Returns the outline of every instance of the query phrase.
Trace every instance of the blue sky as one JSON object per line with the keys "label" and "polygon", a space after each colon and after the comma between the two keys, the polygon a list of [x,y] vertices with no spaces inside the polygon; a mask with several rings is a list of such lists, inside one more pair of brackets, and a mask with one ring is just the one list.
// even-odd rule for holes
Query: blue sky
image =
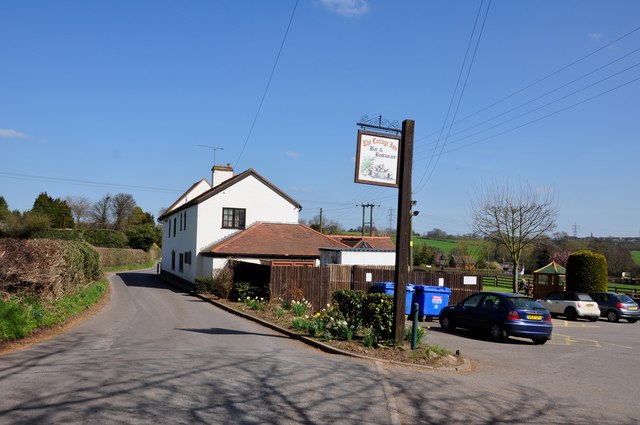
{"label": "blue sky", "polygon": [[[131,193],[142,208],[156,216],[194,182],[209,177],[215,151],[200,145],[224,148],[215,152],[217,164],[231,163],[238,173],[251,167],[303,204],[301,218],[310,219],[323,208],[324,216],[349,228],[361,225],[363,203],[374,203],[374,225],[386,228],[397,207],[397,190],[354,183],[357,124],[363,115],[399,121],[415,119],[414,195],[419,212],[413,227],[421,233],[437,227],[453,234],[470,232],[469,205],[483,187],[496,182],[525,183],[541,191],[552,191],[559,205],[558,230],[581,236],[640,236],[640,174],[638,170],[640,122],[640,50],[640,2],[632,0],[441,1],[323,0],[275,1],[103,1],[1,1],[0,50],[0,193],[12,209],[29,210],[40,191],[55,197],[85,196],[95,202],[107,193]],[[477,15],[481,19],[471,37]]]}

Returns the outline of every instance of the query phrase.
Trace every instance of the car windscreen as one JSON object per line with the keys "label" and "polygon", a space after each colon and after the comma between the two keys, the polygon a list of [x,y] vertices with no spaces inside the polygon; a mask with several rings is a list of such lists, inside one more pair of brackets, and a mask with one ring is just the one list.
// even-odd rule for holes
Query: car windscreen
{"label": "car windscreen", "polygon": [[545,308],[537,301],[533,299],[525,297],[513,297],[508,299],[512,305],[515,309],[528,310],[544,310]]}
{"label": "car windscreen", "polygon": [[577,294],[578,300],[581,301],[593,301],[593,299],[587,294]]}

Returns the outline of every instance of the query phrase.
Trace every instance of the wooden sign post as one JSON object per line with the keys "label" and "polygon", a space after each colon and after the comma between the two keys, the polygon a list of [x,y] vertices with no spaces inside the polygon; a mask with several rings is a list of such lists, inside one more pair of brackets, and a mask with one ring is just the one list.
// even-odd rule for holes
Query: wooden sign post
{"label": "wooden sign post", "polygon": [[401,344],[404,339],[406,314],[406,286],[409,274],[409,256],[408,249],[411,238],[411,191],[414,130],[414,120],[404,120],[402,124],[398,178],[399,185],[396,246],[394,306],[394,342]]}

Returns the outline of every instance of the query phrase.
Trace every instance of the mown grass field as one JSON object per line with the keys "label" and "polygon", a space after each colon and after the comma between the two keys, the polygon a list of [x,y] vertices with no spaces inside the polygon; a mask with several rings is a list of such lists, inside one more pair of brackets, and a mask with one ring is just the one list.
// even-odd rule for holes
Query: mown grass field
{"label": "mown grass field", "polygon": [[632,258],[637,265],[640,265],[640,250],[632,250],[631,253]]}

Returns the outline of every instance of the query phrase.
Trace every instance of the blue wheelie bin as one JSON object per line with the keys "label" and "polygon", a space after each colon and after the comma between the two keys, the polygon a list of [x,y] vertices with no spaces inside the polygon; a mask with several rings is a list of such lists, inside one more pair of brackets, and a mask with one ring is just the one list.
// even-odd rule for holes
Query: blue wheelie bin
{"label": "blue wheelie bin", "polygon": [[446,287],[419,285],[415,285],[415,290],[413,302],[419,305],[418,313],[420,318],[424,317],[424,320],[430,321],[433,316],[438,317],[443,307],[448,306],[451,289]]}
{"label": "blue wheelie bin", "polygon": [[[371,292],[376,293],[384,293],[388,295],[394,296],[395,292],[395,282],[377,282],[372,286]],[[411,312],[411,308],[414,301],[414,294],[415,290],[413,284],[408,283],[406,286],[405,311],[408,316]]]}

